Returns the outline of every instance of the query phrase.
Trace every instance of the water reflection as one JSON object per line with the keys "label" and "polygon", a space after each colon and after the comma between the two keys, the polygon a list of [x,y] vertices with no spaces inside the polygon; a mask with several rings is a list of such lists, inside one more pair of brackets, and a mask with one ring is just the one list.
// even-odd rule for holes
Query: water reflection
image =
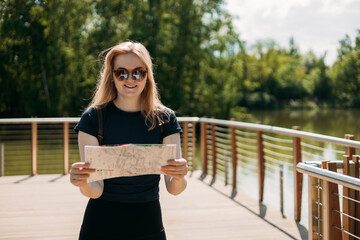
{"label": "water reflection", "polygon": [[300,126],[301,130],[343,138],[345,134],[354,134],[356,140],[360,133],[360,126],[359,122],[360,118],[360,110],[354,109],[349,110],[333,109],[328,109],[324,110],[266,110],[248,111],[252,115],[250,121],[251,122],[262,121],[263,124],[290,128],[293,126]]}

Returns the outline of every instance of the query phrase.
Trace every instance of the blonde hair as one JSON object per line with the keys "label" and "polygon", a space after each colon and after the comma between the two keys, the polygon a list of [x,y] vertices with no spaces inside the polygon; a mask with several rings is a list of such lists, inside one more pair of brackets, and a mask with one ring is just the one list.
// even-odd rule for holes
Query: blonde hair
{"label": "blonde hair", "polygon": [[92,100],[88,108],[102,106],[113,100],[117,97],[117,91],[113,82],[113,66],[115,57],[122,54],[132,53],[139,57],[139,58],[146,66],[147,75],[146,84],[144,89],[140,96],[140,107],[142,115],[145,116],[145,122],[149,127],[149,131],[155,129],[157,122],[160,125],[164,123],[164,117],[170,118],[169,117],[171,110],[167,108],[161,103],[153,74],[153,66],[151,57],[145,46],[137,42],[132,42],[124,42],[104,51],[104,52],[108,51],[105,58],[97,83],[95,92]]}

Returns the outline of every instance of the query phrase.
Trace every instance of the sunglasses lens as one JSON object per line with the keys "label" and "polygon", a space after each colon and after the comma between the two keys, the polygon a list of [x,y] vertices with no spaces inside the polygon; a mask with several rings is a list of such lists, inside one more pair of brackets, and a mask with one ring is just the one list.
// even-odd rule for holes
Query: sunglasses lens
{"label": "sunglasses lens", "polygon": [[142,74],[140,70],[137,70],[133,72],[132,75],[133,79],[136,80],[140,80],[142,78]]}
{"label": "sunglasses lens", "polygon": [[125,70],[120,70],[120,73],[119,78],[122,79],[128,79],[128,75],[129,75],[127,71]]}
{"label": "sunglasses lens", "polygon": [[[116,78],[121,81],[126,80],[129,78],[129,72],[125,69],[118,69],[113,71]],[[133,80],[138,81],[142,81],[145,75],[146,75],[146,71],[142,70],[136,70],[132,72],[131,71],[132,78]]]}
{"label": "sunglasses lens", "polygon": [[117,70],[113,72],[116,74],[115,75],[118,79],[123,80],[128,79],[128,72],[125,70]]}

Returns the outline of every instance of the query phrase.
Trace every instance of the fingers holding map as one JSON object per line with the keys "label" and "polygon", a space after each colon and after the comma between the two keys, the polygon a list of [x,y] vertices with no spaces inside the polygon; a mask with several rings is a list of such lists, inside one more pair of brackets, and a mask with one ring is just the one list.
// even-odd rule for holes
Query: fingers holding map
{"label": "fingers holding map", "polygon": [[131,176],[151,174],[161,174],[161,166],[167,165],[167,160],[176,158],[176,144],[166,144],[144,145],[128,144],[121,146],[85,146],[85,162],[90,163],[91,168],[95,168],[97,172],[89,174],[91,175],[87,180],[87,182],[91,182],[111,178],[125,176]]}

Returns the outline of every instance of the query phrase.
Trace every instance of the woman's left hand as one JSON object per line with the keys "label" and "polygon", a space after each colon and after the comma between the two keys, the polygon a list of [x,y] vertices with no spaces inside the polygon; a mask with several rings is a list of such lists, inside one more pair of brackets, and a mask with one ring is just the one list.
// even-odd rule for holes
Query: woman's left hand
{"label": "woman's left hand", "polygon": [[179,159],[168,160],[167,162],[167,165],[161,167],[161,171],[166,175],[171,176],[176,180],[180,180],[184,178],[184,176],[186,176],[188,172],[188,169],[187,160],[183,158],[181,158]]}

